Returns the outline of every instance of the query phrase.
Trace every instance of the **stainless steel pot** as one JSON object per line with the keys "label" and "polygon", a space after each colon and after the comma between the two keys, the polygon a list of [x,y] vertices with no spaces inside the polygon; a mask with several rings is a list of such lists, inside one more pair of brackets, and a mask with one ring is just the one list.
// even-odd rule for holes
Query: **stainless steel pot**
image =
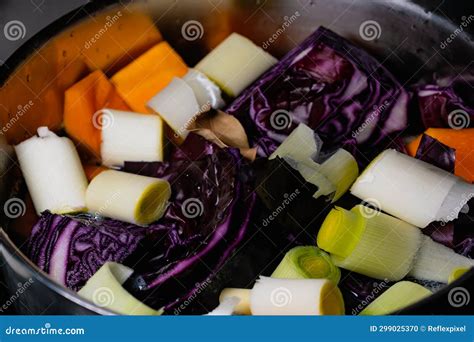
{"label": "stainless steel pot", "polygon": [[[13,54],[0,69],[0,118],[3,127],[10,122],[10,131],[5,133],[12,144],[31,134],[34,124],[46,120],[49,125],[60,124],[64,90],[93,69],[99,67],[110,74],[154,44],[158,35],[156,26],[191,66],[232,31],[244,34],[260,45],[276,33],[284,21],[298,13],[297,19],[267,49],[273,54],[280,57],[322,24],[369,50],[404,82],[412,82],[428,71],[441,69],[471,66],[474,49],[472,38],[474,23],[459,33],[446,45],[447,40],[472,13],[472,1],[401,1],[307,0],[292,1],[212,0],[207,1],[167,0],[125,2],[108,1],[92,2],[58,20],[36,35]],[[5,303],[20,314],[112,314],[78,297],[75,293],[56,284],[25,257],[19,249],[31,228],[31,222],[12,220],[2,213],[0,233],[0,261],[4,299],[0,303]],[[450,305],[449,295],[452,288],[463,287],[473,294],[474,270],[432,296],[400,312],[407,314],[457,314],[472,313],[470,305],[457,307]],[[17,186],[18,173],[4,141],[0,146],[1,203],[5,203]],[[373,40],[360,34],[361,25],[368,20],[377,21],[379,38]],[[191,19],[198,26],[198,39],[186,37],[182,30]],[[32,108],[19,115],[19,107],[24,108],[29,101],[33,102]],[[103,31],[108,21],[113,21],[116,15],[121,19]]]}

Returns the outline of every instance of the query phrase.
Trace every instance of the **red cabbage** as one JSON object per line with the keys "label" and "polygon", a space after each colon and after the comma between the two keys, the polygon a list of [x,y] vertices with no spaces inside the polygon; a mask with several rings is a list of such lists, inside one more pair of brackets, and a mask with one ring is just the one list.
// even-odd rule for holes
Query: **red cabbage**
{"label": "red cabbage", "polygon": [[124,166],[125,171],[153,177],[165,178],[171,183],[172,195],[169,208],[162,219],[153,225],[153,240],[157,242],[152,249],[146,252],[134,267],[135,272],[125,286],[136,296],[149,305],[158,308],[164,306],[167,311],[173,310],[187,299],[202,291],[233,253],[247,235],[250,217],[255,200],[255,196],[247,182],[243,159],[237,149],[221,149],[196,135],[190,134],[183,145],[174,151],[169,162],[126,162]]}
{"label": "red cabbage", "polygon": [[144,238],[145,234],[144,228],[109,219],[98,220],[84,215],[82,219],[75,219],[69,216],[57,215],[44,211],[41,216],[39,221],[33,228],[28,242],[27,253],[31,260],[58,282],[74,290],[79,290],[92,275],[107,261],[124,262],[139,246],[140,241]]}
{"label": "red cabbage", "polygon": [[474,127],[474,101],[472,95],[472,90],[474,87],[474,75],[466,73],[455,76],[442,77],[435,73],[428,82],[414,86],[414,99],[419,111],[421,121],[423,128],[442,127],[459,129],[460,128]]}
{"label": "red cabbage", "polygon": [[352,141],[356,143],[360,149],[373,153],[375,144],[381,149],[407,126],[407,108],[408,94],[390,73],[372,56],[326,28],[321,27],[288,54],[282,60],[242,93],[225,111],[237,117],[245,128],[252,144],[257,146],[259,155],[269,156],[285,138],[302,121],[316,131],[325,143],[325,149],[334,149]]}
{"label": "red cabbage", "polygon": [[452,173],[454,173],[456,155],[455,154],[455,149],[452,148],[440,142],[436,139],[428,135],[424,134],[423,135],[416,153],[415,158],[419,159]]}

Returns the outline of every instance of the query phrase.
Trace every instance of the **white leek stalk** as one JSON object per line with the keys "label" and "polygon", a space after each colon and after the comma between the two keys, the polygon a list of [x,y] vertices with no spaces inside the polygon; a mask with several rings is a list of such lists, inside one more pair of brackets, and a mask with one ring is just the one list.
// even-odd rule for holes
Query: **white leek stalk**
{"label": "white leek stalk", "polygon": [[446,222],[456,219],[459,213],[470,198],[474,196],[474,185],[466,183],[461,179],[445,171],[430,164],[391,149],[383,152],[371,163],[353,185],[351,189],[351,193],[365,201],[376,200],[382,210],[418,227],[423,228],[433,221],[442,221]]}
{"label": "white leek stalk", "polygon": [[133,270],[123,265],[112,262],[106,262],[87,282],[85,286],[78,292],[79,295],[91,301],[97,306],[109,309],[123,315],[159,315],[162,313],[149,307],[134,297],[121,286],[133,272]]}
{"label": "white leek stalk", "polygon": [[264,277],[260,277],[251,292],[251,311],[253,315],[340,315],[344,314],[344,302],[340,291],[334,283],[326,279],[281,279]]}
{"label": "white leek stalk", "polygon": [[211,108],[218,109],[222,108],[226,104],[222,98],[221,91],[219,87],[205,75],[201,72],[195,69],[189,69],[186,75],[184,75],[182,79],[192,88],[196,99],[199,105],[201,111],[205,111]]}
{"label": "white leek stalk", "polygon": [[308,159],[313,160],[318,157],[322,144],[322,142],[310,127],[302,123],[300,123],[288,136],[270,156],[269,159],[273,159],[278,156],[278,157],[283,158],[288,157],[298,162],[303,161]]}
{"label": "white leek stalk", "polygon": [[310,159],[308,159],[301,161],[294,161],[285,157],[285,159],[291,167],[298,171],[307,182],[317,186],[318,190],[313,195],[314,198],[318,198],[321,196],[328,196],[332,198],[336,192],[336,186],[325,176],[319,171],[320,165]]}
{"label": "white leek stalk", "polygon": [[272,278],[297,279],[328,279],[337,284],[340,279],[340,271],[333,263],[330,256],[325,252],[314,246],[298,246],[287,252],[280,263],[272,274]]}
{"label": "white leek stalk", "polygon": [[65,137],[59,137],[46,127],[39,127],[38,135],[30,138],[15,146],[15,151],[24,177],[38,215],[45,210],[60,214],[82,211],[86,209],[85,197],[87,185],[87,180],[76,149],[71,140]]}
{"label": "white leek stalk", "polygon": [[330,253],[336,266],[360,273],[374,278],[395,281],[399,280],[406,276],[413,266],[414,260],[422,242],[422,235],[419,229],[398,219],[364,206],[358,204],[350,211],[337,207],[328,214],[317,236],[318,247]]}
{"label": "white leek stalk", "polygon": [[108,170],[102,172],[93,179],[87,189],[86,198],[87,207],[92,213],[139,225],[146,225],[158,220],[164,214],[171,191],[169,183],[165,180],[151,177],[147,177],[114,170]]}
{"label": "white leek stalk", "polygon": [[125,161],[163,161],[163,122],[157,115],[141,114],[130,112],[107,109],[102,110],[103,117],[102,121],[108,124],[102,125],[101,135],[102,139],[101,146],[101,151],[102,163],[107,166],[123,166]]}
{"label": "white leek stalk", "polygon": [[238,298],[238,302],[233,309],[233,313],[240,315],[251,315],[250,306],[250,296],[251,290],[247,289],[231,288],[226,288],[221,292],[219,300],[222,305],[227,299],[232,298]]}
{"label": "white leek stalk", "polygon": [[451,274],[456,268],[465,267],[474,267],[474,260],[463,256],[456,253],[451,249],[434,241],[429,236],[424,236],[423,242],[412,269],[408,274],[417,279],[435,281],[444,283],[448,283]]}
{"label": "white leek stalk", "polygon": [[151,109],[161,117],[175,133],[176,138],[185,139],[189,133],[188,129],[195,121],[201,110],[193,90],[184,80],[175,77],[170,83],[150,100],[147,104],[150,109]]}
{"label": "white leek stalk", "polygon": [[219,305],[213,310],[206,315],[210,316],[228,316],[234,314],[237,307],[240,301],[241,300],[237,297],[228,297],[221,301]]}
{"label": "white leek stalk", "polygon": [[341,148],[329,158],[320,165],[319,172],[322,174],[331,182],[335,185],[336,191],[333,198],[333,202],[339,199],[344,194],[347,192],[358,176],[359,172],[358,164],[352,154]]}
{"label": "white leek stalk", "polygon": [[423,299],[432,294],[431,291],[420,285],[409,281],[400,281],[393,285],[367,306],[359,315],[385,315],[394,313]]}
{"label": "white leek stalk", "polygon": [[197,64],[195,68],[202,72],[215,82],[229,95],[235,97],[260,76],[264,72],[272,66],[277,63],[276,59],[261,48],[254,44],[251,40],[236,33],[232,33]]}

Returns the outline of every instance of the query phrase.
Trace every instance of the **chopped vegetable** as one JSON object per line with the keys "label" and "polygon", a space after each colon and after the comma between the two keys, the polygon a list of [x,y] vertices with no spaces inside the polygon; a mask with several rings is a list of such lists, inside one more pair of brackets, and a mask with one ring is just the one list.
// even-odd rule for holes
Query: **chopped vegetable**
{"label": "chopped vegetable", "polygon": [[448,279],[448,283],[451,283],[455,281],[460,278],[472,268],[466,267],[459,267],[453,269]]}
{"label": "chopped vegetable", "polygon": [[392,286],[376,299],[367,306],[359,315],[385,315],[394,313],[431,295],[431,291],[420,285],[409,281],[400,281]]}
{"label": "chopped vegetable", "polygon": [[143,228],[117,221],[107,219],[99,220],[84,214],[73,218],[66,216],[52,214],[46,210],[41,216],[38,222],[33,228],[28,242],[27,255],[41,269],[47,273],[58,283],[76,291],[80,289],[86,282],[105,262],[110,261],[127,264],[127,260],[143,240],[147,228]]}
{"label": "chopped vegetable", "polygon": [[135,298],[121,286],[129,276],[133,273],[132,269],[114,262],[106,262],[87,282],[83,288],[77,292],[79,295],[91,301],[97,306],[109,309],[121,314],[128,315],[160,315],[161,313],[147,306]]}
{"label": "chopped vegetable", "polygon": [[[179,306],[188,299],[199,295],[199,299],[185,306],[186,312],[200,313],[208,311],[217,305],[217,294],[229,284],[221,270],[226,264],[234,261],[234,255],[255,232],[254,226],[249,224],[255,202],[255,195],[251,192],[249,175],[242,158],[237,149],[221,149],[202,138],[191,133],[182,145],[172,151],[169,161],[149,163],[137,162],[126,162],[124,167],[126,171],[168,180],[172,188],[172,193],[166,213],[159,221],[148,228],[153,230],[153,241],[160,241],[147,251],[135,268],[135,272],[125,287],[148,305],[156,309],[165,306],[166,312],[182,312]],[[252,270],[246,267],[238,277],[233,273],[233,278],[249,284],[262,269]],[[275,256],[269,255],[261,260],[246,261],[245,266],[263,263],[268,264]],[[208,291],[214,294],[210,297]]]}
{"label": "chopped vegetable", "polygon": [[332,200],[334,202],[347,192],[358,176],[359,174],[359,170],[357,162],[351,154],[342,148],[336,151],[332,156],[322,163],[318,170],[322,174],[336,187],[336,191]]}
{"label": "chopped vegetable", "polygon": [[103,121],[100,110],[105,107],[120,110],[129,110],[129,108],[117,92],[114,87],[101,70],[96,70],[65,91],[64,114],[63,124],[68,135],[74,140],[82,145],[97,158],[100,157],[101,133],[101,128]]}
{"label": "chopped vegetable", "polygon": [[[472,146],[474,146],[474,128],[469,128],[456,130],[448,128],[428,128],[424,134],[455,150],[455,156],[456,156],[454,169],[456,175],[464,179],[468,182],[473,183],[474,181],[474,153],[472,153]],[[407,145],[407,150],[411,156],[415,156],[422,145],[420,145],[421,135]]]}
{"label": "chopped vegetable", "polygon": [[226,299],[231,298],[238,298],[239,300],[238,304],[234,307],[234,313],[240,315],[251,315],[250,306],[250,296],[251,290],[247,289],[229,288],[225,288],[221,293],[219,299],[220,303],[223,303]]}
{"label": "chopped vegetable", "polygon": [[83,164],[84,171],[87,179],[89,182],[92,181],[93,178],[99,174],[104,171],[108,170],[110,169],[106,167],[101,165],[89,164]]}
{"label": "chopped vegetable", "polygon": [[418,159],[440,168],[450,173],[454,173],[456,158],[457,153],[455,149],[445,145],[439,141],[426,134],[423,134],[418,148],[414,157]]}
{"label": "chopped vegetable", "polygon": [[237,297],[228,297],[230,298],[225,298],[216,308],[207,314],[207,315],[212,316],[228,316],[234,314],[237,306],[239,305],[240,299]]}
{"label": "chopped vegetable", "polygon": [[187,67],[178,54],[165,42],[161,42],[143,54],[114,75],[111,79],[117,90],[133,111],[140,113],[148,113],[149,111],[145,104],[156,94],[168,85],[174,77],[180,77],[185,75],[187,71]]}
{"label": "chopped vegetable", "polygon": [[72,141],[65,137],[59,137],[46,127],[41,127],[37,130],[38,135],[30,138],[15,146],[15,151],[24,177],[38,215],[43,211],[48,210],[54,213],[67,213],[84,211],[86,207],[85,197],[87,182],[78,154]]}
{"label": "chopped vegetable", "polygon": [[361,205],[357,205],[350,211],[337,207],[330,212],[322,225],[317,237],[317,246],[330,253],[333,261],[336,266],[360,273],[378,279],[385,279],[396,282],[406,276],[413,266],[414,260],[422,242],[422,235],[419,229],[407,223],[368,207]]}
{"label": "chopped vegetable", "polygon": [[95,177],[87,188],[86,197],[86,201],[89,211],[98,215],[109,217],[134,224],[143,225],[147,225],[156,221],[163,216],[166,207],[171,194],[170,184],[165,180],[132,174],[124,172],[112,170],[108,170],[101,173]]}
{"label": "chopped vegetable", "polygon": [[162,121],[158,116],[106,109],[103,112],[104,120],[110,124],[102,126],[102,134],[101,153],[102,163],[107,166],[123,166],[125,161],[162,161],[163,157],[163,125]]}
{"label": "chopped vegetable", "polygon": [[314,185],[319,189],[314,193],[313,197],[317,199],[322,196],[325,196],[329,198],[333,198],[336,192],[336,185],[329,181],[327,177],[320,172],[320,165],[310,159],[307,159],[303,161],[296,161],[296,162],[289,158],[285,157],[285,161],[301,174],[306,181]]}
{"label": "chopped vegetable", "polygon": [[184,81],[179,78],[173,78],[171,82],[161,91],[148,101],[147,105],[167,123],[175,133],[175,137],[184,140],[189,132],[189,128],[196,119],[196,117],[200,112],[200,108],[192,88]]}
{"label": "chopped vegetable", "polygon": [[225,111],[235,115],[243,124],[251,140],[250,145],[258,147],[259,156],[270,156],[280,143],[301,123],[308,125],[326,142],[325,148],[329,151],[342,147],[349,142],[353,142],[367,155],[377,154],[386,144],[400,134],[407,126],[407,108],[408,94],[390,73],[372,56],[326,28],[321,27],[285,56],[282,60],[263,75],[236,99]]}
{"label": "chopped vegetable", "polygon": [[282,260],[271,276],[274,278],[297,279],[306,279],[310,278],[319,279],[323,278],[331,280],[333,283],[338,284],[340,277],[340,271],[333,263],[329,255],[315,246],[298,246],[300,247],[295,247],[286,253]]}
{"label": "chopped vegetable", "polygon": [[336,285],[332,282],[326,279],[280,279],[264,277],[259,277],[251,292],[251,311],[253,315],[340,315],[344,314],[344,304],[342,296]]}
{"label": "chopped vegetable", "polygon": [[474,105],[471,94],[474,83],[474,75],[469,73],[461,73],[454,76],[446,77],[436,74],[426,83],[414,87],[414,100],[417,102],[420,114],[420,118],[424,128],[440,127],[458,129],[473,127],[474,123]]}
{"label": "chopped vegetable", "polygon": [[428,224],[434,221],[441,221],[448,222],[456,219],[466,202],[474,196],[474,186],[464,182],[459,178],[439,168],[391,149],[383,152],[367,167],[351,188],[351,193],[363,200],[367,201],[374,200],[380,208],[386,212],[421,228],[425,228]]}
{"label": "chopped vegetable", "polygon": [[261,48],[254,44],[251,40],[236,33],[232,33],[197,64],[195,68],[203,73],[208,77],[215,82],[229,95],[233,97],[238,95],[264,72],[278,61]]}
{"label": "chopped vegetable", "polygon": [[278,157],[283,158],[288,157],[296,161],[303,161],[308,159],[312,160],[316,160],[322,147],[322,142],[312,129],[301,122],[288,136],[269,157],[269,159],[273,159],[278,156]]}
{"label": "chopped vegetable", "polygon": [[448,283],[450,276],[454,269],[461,267],[474,267],[474,260],[455,253],[453,250],[434,241],[430,237],[424,236],[423,242],[412,269],[408,274],[417,279],[435,281],[443,283]]}
{"label": "chopped vegetable", "polygon": [[225,103],[222,97],[220,88],[212,81],[205,75],[201,72],[195,69],[189,69],[186,75],[182,79],[191,87],[193,91],[200,108],[200,111],[205,111],[211,108],[219,109],[225,105]]}

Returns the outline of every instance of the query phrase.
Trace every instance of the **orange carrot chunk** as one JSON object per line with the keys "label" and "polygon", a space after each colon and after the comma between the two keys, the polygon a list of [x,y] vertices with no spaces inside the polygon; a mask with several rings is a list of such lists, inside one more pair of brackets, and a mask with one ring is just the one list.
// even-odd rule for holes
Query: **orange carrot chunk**
{"label": "orange carrot chunk", "polygon": [[[457,130],[448,128],[429,128],[424,133],[446,145],[455,149],[456,150],[455,173],[458,176],[464,179],[468,182],[473,183],[474,181],[474,152],[473,148],[474,144],[474,128],[469,128]],[[421,139],[421,135],[406,146],[410,155],[415,156]]]}
{"label": "orange carrot chunk", "polygon": [[99,110],[106,108],[125,110],[130,110],[130,109],[116,91],[112,84],[100,70],[96,70],[70,88],[65,93],[64,116],[64,126],[67,133],[75,142],[79,144],[79,149],[84,146],[87,151],[92,152],[95,157],[100,157],[101,133],[100,127],[101,121]]}
{"label": "orange carrot chunk", "polygon": [[115,74],[111,79],[117,90],[133,111],[141,113],[152,113],[145,105],[152,97],[169,84],[173,77],[180,77],[185,75],[187,71],[187,67],[179,55],[165,42],[161,42],[146,52]]}

